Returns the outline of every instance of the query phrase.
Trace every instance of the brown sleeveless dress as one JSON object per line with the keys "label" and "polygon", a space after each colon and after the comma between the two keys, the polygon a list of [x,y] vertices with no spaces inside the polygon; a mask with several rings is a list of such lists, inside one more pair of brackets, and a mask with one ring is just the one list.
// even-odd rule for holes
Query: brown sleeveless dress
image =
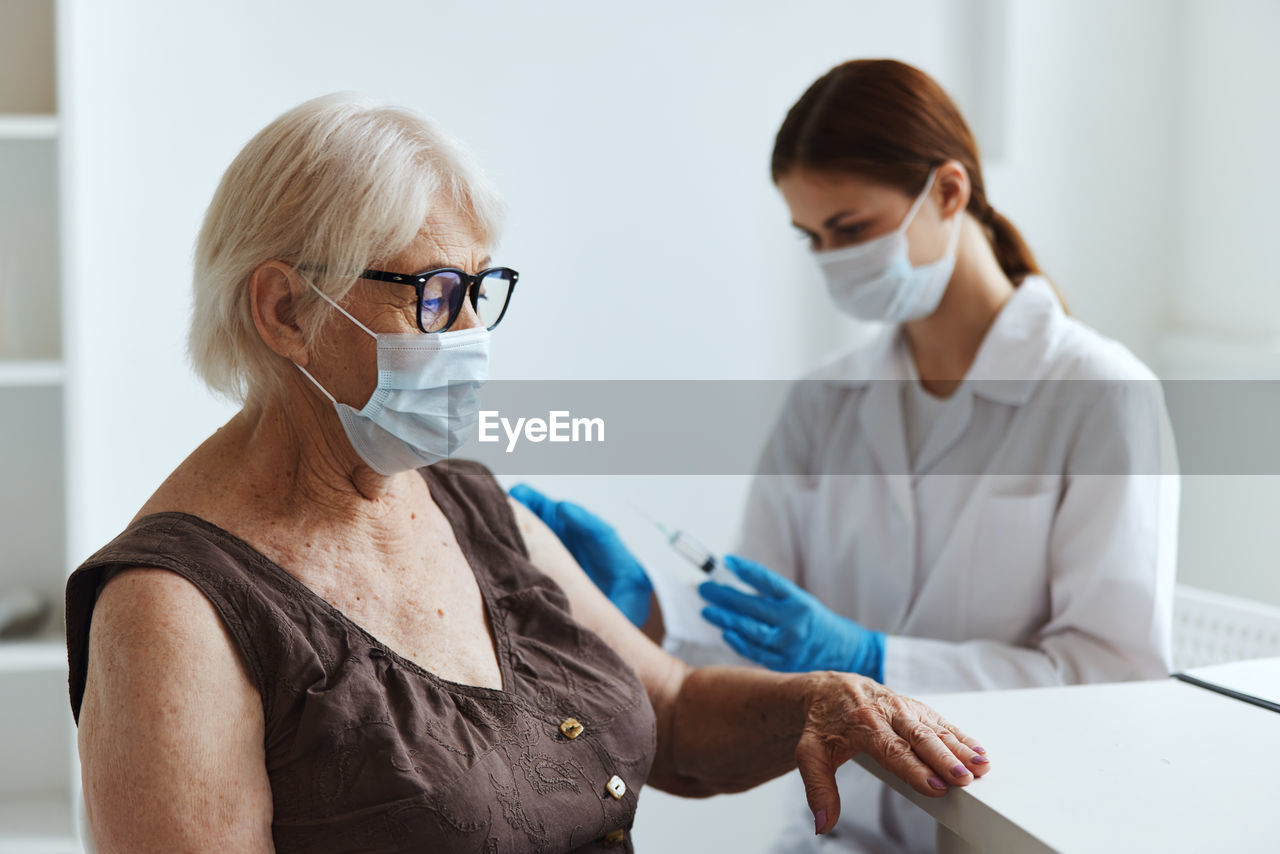
{"label": "brown sleeveless dress", "polygon": [[73,573],[66,588],[71,707],[78,720],[87,671],[89,627],[97,594],[112,572],[131,567],[155,567],[175,572],[191,582],[210,600],[226,625],[260,693],[264,712],[266,761],[274,802],[273,835],[277,852],[584,852],[604,849],[632,851],[629,828],[656,749],[655,719],[645,692],[633,671],[599,637],[574,621],[560,586],[533,567],[503,490],[481,465],[455,461],[422,470],[433,498],[447,517],[478,582],[495,636],[503,690],[454,684],[397,655],[276,564],[233,535],[195,516],[161,512],[138,520]]}

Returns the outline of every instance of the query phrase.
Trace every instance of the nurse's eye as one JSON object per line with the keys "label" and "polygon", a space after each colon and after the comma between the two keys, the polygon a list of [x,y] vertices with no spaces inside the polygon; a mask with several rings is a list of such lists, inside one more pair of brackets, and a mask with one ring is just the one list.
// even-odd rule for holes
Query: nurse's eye
{"label": "nurse's eye", "polygon": [[819,251],[821,247],[821,242],[819,236],[806,230],[798,229],[795,233],[796,238],[806,242],[812,251]]}
{"label": "nurse's eye", "polygon": [[866,226],[864,223],[857,223],[838,226],[832,231],[836,241],[841,245],[846,245],[858,242],[865,237]]}

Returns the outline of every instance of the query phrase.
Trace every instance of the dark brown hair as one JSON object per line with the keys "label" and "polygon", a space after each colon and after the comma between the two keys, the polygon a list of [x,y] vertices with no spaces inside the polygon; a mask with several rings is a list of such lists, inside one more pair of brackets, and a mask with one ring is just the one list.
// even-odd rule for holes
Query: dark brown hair
{"label": "dark brown hair", "polygon": [[774,182],[797,167],[822,173],[854,173],[914,196],[922,191],[930,169],[952,159],[965,167],[972,187],[967,209],[982,226],[1003,271],[1015,285],[1040,270],[1028,246],[1012,223],[995,211],[986,197],[975,139],[955,104],[937,82],[919,69],[894,60],[854,60],[837,66],[816,81],[790,109],[777,135],[770,165]]}

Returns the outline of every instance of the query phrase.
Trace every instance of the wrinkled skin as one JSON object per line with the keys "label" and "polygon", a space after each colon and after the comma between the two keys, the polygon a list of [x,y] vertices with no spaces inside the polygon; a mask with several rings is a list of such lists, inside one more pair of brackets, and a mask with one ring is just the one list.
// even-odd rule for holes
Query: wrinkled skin
{"label": "wrinkled skin", "polygon": [[923,703],[895,693],[872,680],[845,674],[815,674],[817,684],[811,693],[804,728],[794,753],[815,818],[816,832],[824,832],[836,824],[841,808],[834,775],[837,767],[863,751],[871,755],[882,766],[910,784],[917,792],[935,798],[945,794],[949,784],[962,786],[987,773],[991,764],[976,742]]}

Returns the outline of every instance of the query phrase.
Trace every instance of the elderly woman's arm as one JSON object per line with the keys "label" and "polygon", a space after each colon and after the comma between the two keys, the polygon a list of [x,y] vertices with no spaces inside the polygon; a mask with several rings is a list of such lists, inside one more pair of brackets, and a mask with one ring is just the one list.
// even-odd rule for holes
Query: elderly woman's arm
{"label": "elderly woman's arm", "polygon": [[259,696],[211,603],[192,585],[172,572],[139,569],[126,571],[108,583],[94,608],[86,688],[79,720],[79,741],[86,806],[95,843],[100,854],[227,852],[262,854],[274,851],[271,832],[272,798],[265,765],[263,712]]}
{"label": "elderly woman's arm", "polygon": [[860,676],[834,673],[782,674],[743,668],[692,669],[655,646],[608,601],[576,564],[555,535],[522,504],[511,502],[533,563],[565,589],[576,619],[603,637],[637,671],[648,692],[657,717],[659,746],[649,783],[680,795],[704,795],[746,789],[798,767],[804,780],[818,833],[835,825],[841,808],[833,774],[837,766],[864,750],[924,795],[942,795],[950,785],[966,785],[989,769],[986,758],[972,749],[977,744],[927,707]]}

